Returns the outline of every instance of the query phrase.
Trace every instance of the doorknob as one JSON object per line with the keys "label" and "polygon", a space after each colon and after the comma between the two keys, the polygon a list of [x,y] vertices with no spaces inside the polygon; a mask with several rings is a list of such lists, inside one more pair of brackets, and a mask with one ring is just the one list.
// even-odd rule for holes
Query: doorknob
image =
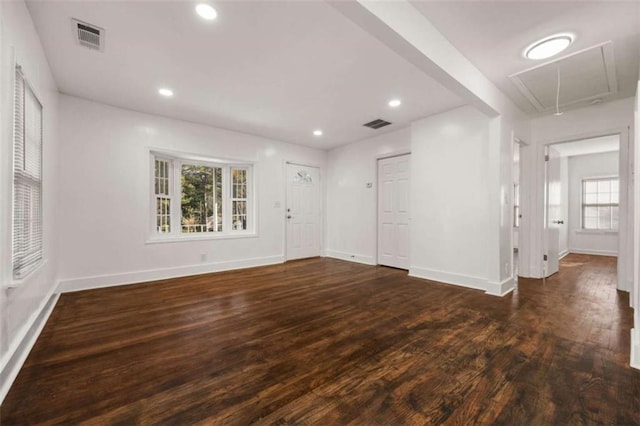
{"label": "doorknob", "polygon": [[293,217],[291,215],[287,215],[287,219],[291,219]]}
{"label": "doorknob", "polygon": [[554,224],[564,224],[564,221],[562,220],[556,220],[558,221],[553,221]]}

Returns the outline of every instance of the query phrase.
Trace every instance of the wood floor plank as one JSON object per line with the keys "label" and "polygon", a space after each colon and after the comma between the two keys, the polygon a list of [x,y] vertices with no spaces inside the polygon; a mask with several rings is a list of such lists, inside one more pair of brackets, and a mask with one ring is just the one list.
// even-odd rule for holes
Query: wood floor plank
{"label": "wood floor plank", "polygon": [[272,266],[66,294],[61,298],[0,410],[1,425],[40,424],[338,424],[373,425],[406,424],[640,424],[640,372],[629,369],[628,348],[632,315],[627,294],[615,290],[616,258],[570,254],[561,263],[560,272],[546,280],[521,279],[515,292],[500,299],[477,291],[409,277],[404,271],[318,258]]}

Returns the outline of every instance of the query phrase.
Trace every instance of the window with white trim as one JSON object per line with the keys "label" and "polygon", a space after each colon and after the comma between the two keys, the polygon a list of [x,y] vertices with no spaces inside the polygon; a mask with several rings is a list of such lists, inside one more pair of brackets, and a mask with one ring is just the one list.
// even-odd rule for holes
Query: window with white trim
{"label": "window with white trim", "polygon": [[586,230],[609,230],[618,231],[619,209],[619,181],[617,177],[615,178],[597,178],[583,179],[582,184],[582,228]]}
{"label": "window with white trim", "polygon": [[205,160],[160,153],[152,153],[153,174],[152,187],[152,210],[153,214],[152,225],[154,238],[184,238],[202,236],[229,236],[253,233],[252,190],[252,165],[231,163],[215,160]]}
{"label": "window with white trim", "polygon": [[13,128],[14,142],[13,183],[12,251],[13,279],[21,279],[34,270],[42,263],[43,257],[42,169],[43,118],[43,107],[26,80],[19,65],[18,65],[15,70],[14,103],[14,124]]}

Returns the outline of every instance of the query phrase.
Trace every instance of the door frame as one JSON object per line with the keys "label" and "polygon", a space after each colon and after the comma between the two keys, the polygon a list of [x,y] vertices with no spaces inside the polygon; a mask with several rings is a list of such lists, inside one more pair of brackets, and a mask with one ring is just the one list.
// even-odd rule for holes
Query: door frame
{"label": "door frame", "polygon": [[[406,155],[411,155],[411,149],[394,151],[383,154],[376,155],[374,162],[375,175],[375,179],[372,186],[375,188],[375,248],[374,265],[379,266],[378,260],[379,248],[379,216],[378,212],[379,200],[379,190],[378,185],[379,175],[378,171],[379,160],[403,156]],[[411,268],[411,250],[409,251],[410,266]],[[413,172],[413,168],[410,169],[410,177]],[[410,212],[409,220],[411,223],[411,210]],[[411,208],[411,197],[410,199],[410,210]],[[410,188],[410,197],[411,195],[411,186]],[[410,269],[406,271],[409,273]]]}
{"label": "door frame", "polygon": [[325,196],[325,185],[323,175],[324,175],[322,166],[312,163],[306,163],[297,161],[283,160],[283,175],[284,179],[283,194],[284,205],[281,207],[283,228],[282,236],[283,252],[283,262],[289,261],[288,256],[289,256],[287,242],[287,214],[286,209],[288,204],[287,193],[287,187],[288,183],[287,178],[287,165],[295,165],[305,167],[318,168],[320,188],[319,186],[320,230],[320,256],[325,257],[325,231]]}
{"label": "door frame", "polygon": [[[515,177],[513,174],[513,165],[516,144],[518,146],[519,154],[518,176],[520,209],[520,213],[521,219],[524,217],[523,213],[523,175],[522,170],[523,160],[523,150],[528,147],[528,144],[514,135],[512,139],[510,159],[511,157],[511,183],[510,188],[513,189],[513,185],[515,182]],[[515,200],[512,192],[510,196],[510,229],[511,229],[510,238],[511,254],[510,252],[511,262],[511,276],[515,283],[518,277],[515,275],[514,259],[514,251],[515,247],[514,234],[514,216],[513,216]],[[522,271],[523,259],[522,251],[523,233],[522,220],[520,221],[520,225],[518,229],[518,272]]]}
{"label": "door frame", "polygon": [[[538,155],[536,163],[542,165],[543,171],[541,178],[543,191],[546,193],[548,183],[546,173],[545,155],[548,146],[579,141],[586,139],[617,135],[619,136],[619,149],[618,153],[619,163],[619,170],[618,174],[620,183],[620,194],[624,193],[624,197],[620,196],[619,224],[621,225],[624,221],[624,228],[619,226],[618,235],[618,264],[616,273],[617,277],[617,289],[625,291],[629,291],[624,283],[626,271],[628,268],[627,263],[631,260],[631,253],[628,249],[629,244],[625,244],[624,248],[620,236],[623,234],[628,234],[629,224],[632,217],[628,196],[629,180],[629,173],[633,171],[631,169],[632,159],[628,154],[625,160],[622,156],[622,146],[627,144],[631,133],[629,127],[623,127],[571,135],[563,138],[544,141],[540,145],[542,155]],[[542,244],[542,253],[547,255],[546,229],[543,221],[540,234],[538,236]],[[538,203],[538,208],[542,208],[543,214],[543,220],[547,215],[544,195],[540,200],[542,207]],[[626,161],[626,174],[623,176],[622,163]],[[544,273],[546,269],[546,265],[543,260],[542,270],[544,279]]]}

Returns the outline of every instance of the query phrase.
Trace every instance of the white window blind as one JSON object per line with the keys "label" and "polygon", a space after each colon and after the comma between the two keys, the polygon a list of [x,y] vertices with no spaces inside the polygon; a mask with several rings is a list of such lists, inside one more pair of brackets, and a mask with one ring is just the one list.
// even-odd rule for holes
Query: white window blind
{"label": "white window blind", "polygon": [[15,77],[14,100],[14,170],[13,193],[13,244],[12,249],[13,275],[14,279],[21,279],[37,267],[43,259],[42,193],[42,119],[43,109],[41,104],[25,80],[20,68],[16,66]]}

